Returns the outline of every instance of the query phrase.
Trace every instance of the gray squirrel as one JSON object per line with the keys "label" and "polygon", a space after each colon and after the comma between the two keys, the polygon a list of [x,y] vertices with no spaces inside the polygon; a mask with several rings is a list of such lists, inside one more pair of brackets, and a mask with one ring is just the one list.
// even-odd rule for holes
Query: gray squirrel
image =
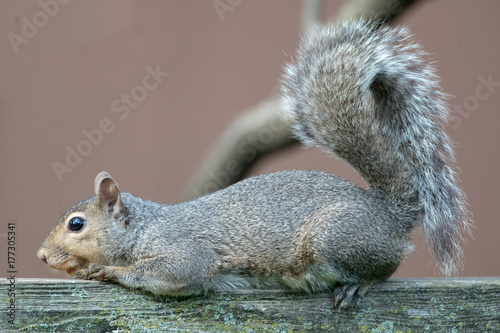
{"label": "gray squirrel", "polygon": [[121,191],[108,173],[102,172],[95,178],[95,196],[78,203],[62,216],[39,250],[37,256],[52,267],[80,279],[113,281],[124,286],[172,296],[199,294],[211,289],[280,287],[311,292],[331,290],[337,307],[356,306],[372,284],[388,279],[413,248],[409,234],[415,226],[422,224],[431,251],[444,274],[454,273],[460,268],[462,235],[470,223],[464,195],[458,186],[450,164],[454,164],[452,148],[441,124],[447,115],[446,95],[441,91],[434,68],[424,60],[425,53],[405,28],[393,28],[362,20],[356,20],[316,30],[301,43],[296,61],[287,65],[283,79],[282,93],[286,114],[300,139],[307,144],[324,148],[349,162],[368,182],[370,188],[364,189],[335,175],[305,170],[285,171],[248,178],[227,188],[193,201],[172,205],[154,203]]}

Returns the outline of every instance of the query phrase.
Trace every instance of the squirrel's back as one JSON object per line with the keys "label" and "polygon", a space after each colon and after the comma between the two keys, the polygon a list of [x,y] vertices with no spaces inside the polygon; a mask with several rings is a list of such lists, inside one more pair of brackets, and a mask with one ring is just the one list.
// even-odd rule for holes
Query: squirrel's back
{"label": "squirrel's back", "polygon": [[339,26],[319,29],[303,42],[298,52],[297,60],[286,68],[283,91],[285,106],[299,139],[310,145],[321,147],[345,159],[364,177],[372,189],[383,194],[395,211],[405,214],[417,224],[421,218],[427,240],[444,273],[448,274],[455,271],[460,262],[462,233],[469,223],[463,193],[457,185],[454,172],[450,166],[454,161],[450,141],[439,121],[446,119],[448,111],[434,68],[424,60],[425,53],[404,28],[390,28],[361,20],[347,22]]}
{"label": "squirrel's back", "polygon": [[290,283],[305,284],[300,288],[312,291],[324,288],[313,269],[336,270],[328,275],[340,281],[376,281],[388,278],[413,248],[408,235],[410,226],[405,226],[406,219],[390,210],[385,199],[375,191],[363,189],[348,181],[332,174],[306,170],[291,170],[251,177],[222,190],[190,202],[160,208],[154,204],[123,193],[124,206],[130,207],[130,224],[139,223],[134,230],[147,223],[156,227],[140,231],[147,242],[137,247],[149,248],[153,244],[175,243],[181,240],[188,247],[201,246],[205,249],[215,249],[220,259],[220,272],[227,275],[236,271],[258,273],[266,276],[282,276],[293,278]]}

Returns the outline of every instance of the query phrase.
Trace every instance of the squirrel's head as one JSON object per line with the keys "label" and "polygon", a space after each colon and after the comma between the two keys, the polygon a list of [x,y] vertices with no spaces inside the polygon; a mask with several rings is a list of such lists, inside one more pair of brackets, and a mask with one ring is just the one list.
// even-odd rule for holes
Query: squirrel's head
{"label": "squirrel's head", "polygon": [[61,217],[57,224],[47,237],[37,253],[38,257],[54,269],[63,270],[72,276],[77,270],[87,267],[90,263],[107,264],[106,256],[104,247],[107,243],[108,233],[112,233],[112,229],[122,224],[126,210],[123,205],[120,191],[116,183],[107,172],[102,172],[97,175],[94,186],[96,195],[75,205]]}

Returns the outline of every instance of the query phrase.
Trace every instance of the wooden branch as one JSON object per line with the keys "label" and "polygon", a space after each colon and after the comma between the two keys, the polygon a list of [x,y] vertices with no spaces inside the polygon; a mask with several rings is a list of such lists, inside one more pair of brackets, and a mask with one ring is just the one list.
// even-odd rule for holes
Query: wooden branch
{"label": "wooden branch", "polygon": [[281,101],[278,97],[259,104],[243,113],[224,133],[184,192],[183,197],[186,200],[194,199],[203,195],[211,193],[235,183],[243,178],[253,164],[266,154],[288,147],[297,142],[292,136],[291,130],[286,123],[282,115]]}
{"label": "wooden branch", "polygon": [[[253,164],[266,154],[288,147],[297,142],[292,136],[292,132],[282,117],[283,112],[279,96],[274,96],[269,100],[261,103],[247,110],[229,127],[216,144],[211,152],[189,184],[185,188],[183,195],[183,200],[191,200],[203,195],[211,193],[228,186],[242,179]],[[403,12],[418,0],[354,0],[346,3],[337,16],[336,20],[362,17],[390,21]],[[320,17],[321,11],[321,1],[314,0],[306,2],[304,7],[303,24],[304,33],[310,29]],[[272,133],[273,140],[268,140],[267,133]]]}
{"label": "wooden branch", "polygon": [[418,0],[350,0],[341,9],[336,19],[339,20],[351,18],[362,18],[360,17],[375,19],[375,20],[389,22],[408,9],[412,5],[418,2]]}
{"label": "wooden branch", "polygon": [[323,0],[303,0],[302,19],[302,30],[303,34],[305,34],[312,30],[316,26],[321,24],[322,20]]}
{"label": "wooden branch", "polygon": [[[280,291],[249,291],[217,292],[205,297],[195,297],[179,300],[160,298],[126,289],[114,284],[90,281],[72,280],[18,279],[13,286],[4,278],[0,283],[1,301],[0,312],[1,317],[0,332],[35,332],[163,332],[167,331],[192,332],[436,332],[491,332],[500,330],[500,277],[486,278],[426,279],[394,279],[374,286],[362,301],[359,308],[341,311],[334,310],[332,296],[328,293],[313,294],[295,293]],[[15,287],[15,297],[7,298],[8,290]],[[12,313],[14,325],[8,322]]]}

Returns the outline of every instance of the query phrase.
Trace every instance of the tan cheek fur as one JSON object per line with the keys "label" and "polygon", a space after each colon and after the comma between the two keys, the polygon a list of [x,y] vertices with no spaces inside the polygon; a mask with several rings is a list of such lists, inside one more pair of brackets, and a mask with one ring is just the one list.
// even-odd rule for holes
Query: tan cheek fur
{"label": "tan cheek fur", "polygon": [[[60,221],[58,225],[54,228],[40,248],[37,254],[40,259],[44,257],[48,265],[57,270],[61,270],[66,271],[70,275],[74,274],[77,270],[87,267],[89,263],[99,263],[104,264],[104,260],[103,255],[96,242],[94,226],[90,224],[88,218],[81,212],[77,212],[68,216],[64,221]],[[68,232],[67,227],[67,221],[76,216],[81,216],[87,220],[87,224],[84,230],[79,233]],[[89,235],[93,235],[91,238]]]}

